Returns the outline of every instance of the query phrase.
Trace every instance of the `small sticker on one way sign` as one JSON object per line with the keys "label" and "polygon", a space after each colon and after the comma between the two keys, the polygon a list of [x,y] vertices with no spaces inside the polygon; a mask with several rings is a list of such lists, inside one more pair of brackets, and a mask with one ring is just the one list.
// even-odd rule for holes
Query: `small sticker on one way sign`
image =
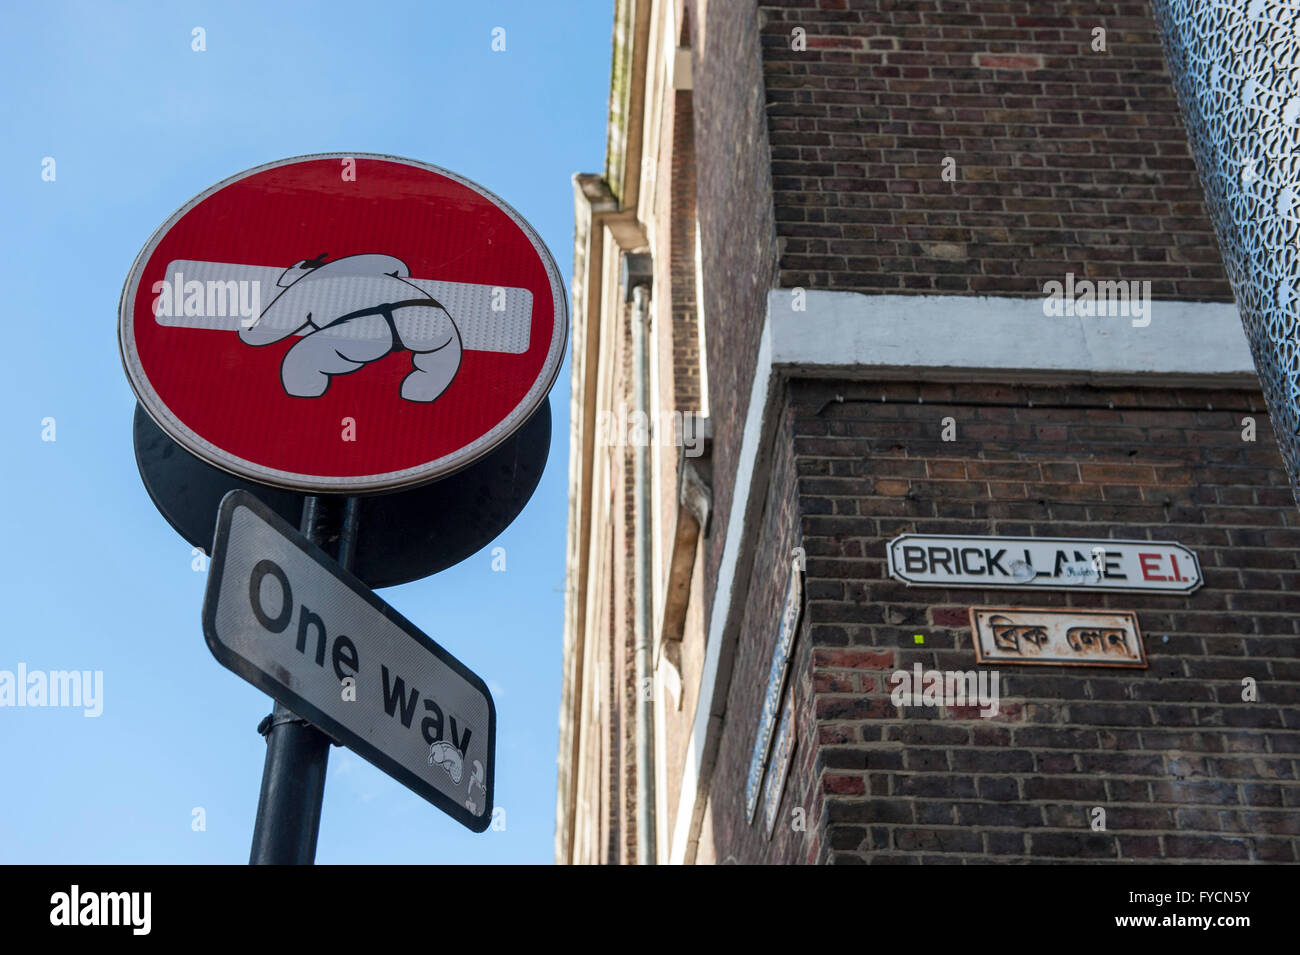
{"label": "small sticker on one way sign", "polygon": [[222,499],[203,613],[204,636],[215,657],[226,666],[474,831],[484,831],[491,821],[495,754],[495,707],[485,682],[249,493],[235,490]]}

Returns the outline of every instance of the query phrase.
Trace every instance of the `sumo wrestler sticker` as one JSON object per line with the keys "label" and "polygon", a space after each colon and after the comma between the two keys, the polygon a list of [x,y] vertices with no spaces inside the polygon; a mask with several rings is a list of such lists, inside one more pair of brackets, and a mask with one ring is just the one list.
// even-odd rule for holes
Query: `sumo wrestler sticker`
{"label": "sumo wrestler sticker", "polygon": [[451,384],[461,364],[462,340],[454,319],[432,295],[410,281],[410,270],[402,260],[386,254],[359,254],[328,262],[323,254],[288,266],[275,283],[282,291],[238,333],[241,340],[255,348],[272,344],[292,335],[305,336],[288,350],[281,364],[280,377],[286,395],[314,399],[325,394],[334,376],[350,374],[394,352],[410,352],[413,368],[401,383],[401,398],[415,402],[433,402]]}

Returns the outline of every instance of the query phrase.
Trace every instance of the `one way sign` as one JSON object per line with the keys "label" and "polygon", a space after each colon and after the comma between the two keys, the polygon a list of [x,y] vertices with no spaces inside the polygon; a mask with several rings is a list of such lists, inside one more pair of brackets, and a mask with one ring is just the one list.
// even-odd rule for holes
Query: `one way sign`
{"label": "one way sign", "polygon": [[233,490],[221,502],[203,611],[205,640],[218,661],[473,830],[483,832],[491,821],[495,749],[495,707],[485,682],[249,493]]}

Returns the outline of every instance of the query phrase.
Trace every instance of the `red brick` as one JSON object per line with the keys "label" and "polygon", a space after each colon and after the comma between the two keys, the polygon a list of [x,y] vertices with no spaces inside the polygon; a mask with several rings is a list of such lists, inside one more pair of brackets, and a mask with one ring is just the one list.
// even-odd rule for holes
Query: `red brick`
{"label": "red brick", "polygon": [[948,608],[942,608],[936,607],[931,609],[931,618],[935,626],[946,627],[968,627],[970,623],[969,611],[968,607]]}
{"label": "red brick", "polygon": [[1043,56],[1035,54],[1004,54],[980,53],[975,55],[974,62],[976,66],[991,69],[1000,69],[1030,71],[1044,69]]}

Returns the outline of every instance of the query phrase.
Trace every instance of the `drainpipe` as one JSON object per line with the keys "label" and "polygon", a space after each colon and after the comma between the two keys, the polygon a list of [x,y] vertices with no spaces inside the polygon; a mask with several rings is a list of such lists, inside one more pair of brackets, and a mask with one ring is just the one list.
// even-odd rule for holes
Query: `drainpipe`
{"label": "drainpipe", "polygon": [[[636,710],[637,862],[643,866],[657,862],[654,781],[653,712],[652,673],[650,640],[651,634],[650,518],[650,450],[640,441],[634,447],[634,612]],[[625,299],[633,304],[632,320],[635,409],[646,423],[648,438],[650,419],[648,334],[652,260],[649,253],[626,254],[623,259],[623,282]]]}

